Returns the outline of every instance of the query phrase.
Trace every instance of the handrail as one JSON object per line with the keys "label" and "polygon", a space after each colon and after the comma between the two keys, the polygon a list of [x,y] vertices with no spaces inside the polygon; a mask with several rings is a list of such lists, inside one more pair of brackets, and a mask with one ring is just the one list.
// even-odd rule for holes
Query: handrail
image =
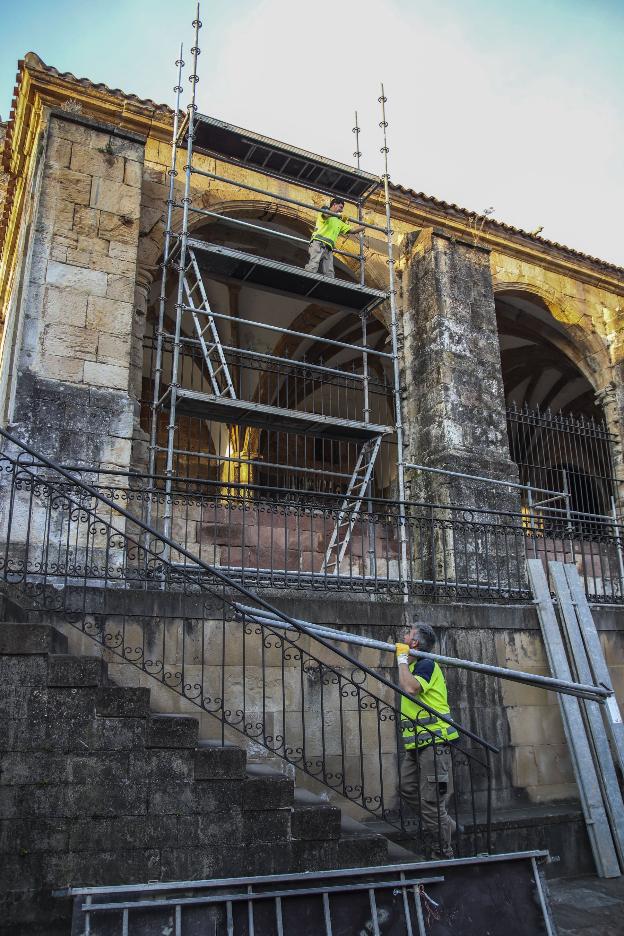
{"label": "handrail", "polygon": [[[465,728],[448,716],[440,714],[419,699],[415,699],[390,680],[304,626],[298,621],[254,593],[193,553],[167,535],[156,530],[150,525],[104,495],[88,484],[75,477],[51,459],[42,455],[0,426],[0,435],[46,467],[50,468],[93,498],[129,520],[150,536],[166,545],[218,580],[224,585],[240,593],[266,611],[287,623],[295,630],[305,635],[354,667],[411,702],[415,702],[423,709],[456,729],[493,753],[499,753],[499,749],[470,730]],[[108,526],[116,533],[131,540],[127,533],[118,529],[109,521]],[[34,466],[21,463],[18,459],[11,459],[17,466],[28,468]],[[158,561],[173,568],[172,564],[158,554]],[[192,578],[184,570],[176,568],[176,574]],[[234,607],[228,599],[224,598],[227,603]],[[197,585],[197,579],[191,579]]]}

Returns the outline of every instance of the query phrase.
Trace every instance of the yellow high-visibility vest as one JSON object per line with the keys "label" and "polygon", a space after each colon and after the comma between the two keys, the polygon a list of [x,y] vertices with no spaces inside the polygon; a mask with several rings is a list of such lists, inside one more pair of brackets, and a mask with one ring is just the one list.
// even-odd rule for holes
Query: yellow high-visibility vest
{"label": "yellow high-visibility vest", "polygon": [[351,230],[349,225],[339,217],[331,216],[324,216],[323,212],[319,212],[311,239],[316,240],[328,244],[333,250],[340,234],[348,234]]}
{"label": "yellow high-visibility vest", "polygon": [[[424,709],[417,703],[401,697],[401,713],[403,718],[402,731],[405,749],[422,748],[434,741],[440,743],[457,740],[459,736],[457,730]],[[450,708],[448,704],[445,678],[437,662],[429,660],[415,660],[409,664],[410,671],[423,688],[417,697],[441,715],[450,714]]]}

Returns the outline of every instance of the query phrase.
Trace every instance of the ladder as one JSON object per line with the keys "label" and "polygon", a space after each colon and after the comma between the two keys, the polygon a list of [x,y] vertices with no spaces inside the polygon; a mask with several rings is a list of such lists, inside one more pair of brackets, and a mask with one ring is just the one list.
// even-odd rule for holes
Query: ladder
{"label": "ladder", "polygon": [[366,494],[368,486],[371,480],[375,462],[381,446],[382,437],[380,435],[365,442],[360,449],[354,470],[349,482],[320,571],[338,575],[340,567],[348,546],[354,526],[360,514],[362,502]]}
{"label": "ladder", "polygon": [[[210,305],[194,250],[189,247],[188,252],[189,261],[184,271],[183,282],[187,305],[193,318],[195,329],[207,367],[213,392],[216,397],[228,396],[236,400],[236,394],[215,321],[211,313]],[[205,316],[206,320],[203,326],[199,316]]]}

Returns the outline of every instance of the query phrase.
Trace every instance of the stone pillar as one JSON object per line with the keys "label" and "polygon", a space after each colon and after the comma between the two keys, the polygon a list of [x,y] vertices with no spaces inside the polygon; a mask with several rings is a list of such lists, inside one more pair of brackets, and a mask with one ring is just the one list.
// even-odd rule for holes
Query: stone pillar
{"label": "stone pillar", "polygon": [[41,195],[36,212],[32,259],[19,316],[22,322],[15,354],[17,365],[13,378],[10,428],[37,450],[63,463],[125,469],[129,468],[135,404],[132,383],[132,340],[144,142],[134,135],[110,129],[74,114],[52,113],[49,121]]}
{"label": "stone pillar", "polygon": [[[440,469],[518,482],[518,471],[509,454],[501,364],[489,251],[468,240],[461,240],[428,228],[409,246],[404,275],[404,419],[406,430],[405,461]],[[517,555],[522,533],[518,517],[520,505],[517,492],[501,486],[442,475],[407,470],[410,499],[443,506],[428,513],[436,522],[431,533],[415,535],[414,551],[424,576],[471,581],[499,581],[510,549]],[[518,564],[503,574],[505,583],[518,578]],[[484,533],[484,524],[497,524],[502,530],[495,533],[491,527]],[[499,516],[481,511],[513,512]],[[474,508],[468,513],[447,508]]]}

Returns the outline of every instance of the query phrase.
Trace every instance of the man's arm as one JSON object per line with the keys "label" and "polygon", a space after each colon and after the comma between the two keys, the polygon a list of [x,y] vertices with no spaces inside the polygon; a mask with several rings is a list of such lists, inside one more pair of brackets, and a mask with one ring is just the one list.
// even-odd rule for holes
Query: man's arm
{"label": "man's arm", "polygon": [[408,645],[397,643],[396,650],[400,688],[408,694],[414,696],[418,694],[423,690],[420,681],[415,677],[411,673],[408,665],[410,658]]}

